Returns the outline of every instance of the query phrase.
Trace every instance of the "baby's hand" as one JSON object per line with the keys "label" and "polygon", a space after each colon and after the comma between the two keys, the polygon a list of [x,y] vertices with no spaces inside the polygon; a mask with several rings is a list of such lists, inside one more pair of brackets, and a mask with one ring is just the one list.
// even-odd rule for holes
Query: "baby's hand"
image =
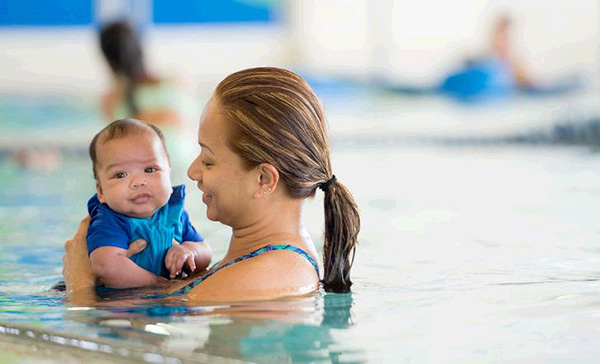
{"label": "baby's hand", "polygon": [[165,266],[169,269],[171,278],[175,278],[180,273],[185,263],[187,266],[191,272],[195,272],[196,268],[195,259],[195,252],[183,245],[178,243],[177,241],[173,240],[173,245],[168,251],[165,260]]}

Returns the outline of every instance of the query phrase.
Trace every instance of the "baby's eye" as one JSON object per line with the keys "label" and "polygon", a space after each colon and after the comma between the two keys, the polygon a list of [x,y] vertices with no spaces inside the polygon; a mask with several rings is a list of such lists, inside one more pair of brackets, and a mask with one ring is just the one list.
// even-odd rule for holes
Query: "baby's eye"
{"label": "baby's eye", "polygon": [[147,173],[152,173],[157,171],[157,168],[153,167],[149,167],[145,168],[144,172]]}
{"label": "baby's eye", "polygon": [[113,178],[120,179],[124,178],[128,175],[124,172],[119,172],[115,174],[114,173]]}

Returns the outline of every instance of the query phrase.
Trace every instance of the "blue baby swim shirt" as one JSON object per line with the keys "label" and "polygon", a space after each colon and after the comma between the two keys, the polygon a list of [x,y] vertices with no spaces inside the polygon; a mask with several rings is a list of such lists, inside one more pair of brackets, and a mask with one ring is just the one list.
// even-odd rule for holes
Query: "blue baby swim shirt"
{"label": "blue baby swim shirt", "polygon": [[173,238],[179,242],[187,241],[202,242],[203,238],[198,233],[190,222],[188,213],[184,210],[185,186],[181,185],[173,187],[173,191],[167,204],[159,209],[151,218],[139,218],[131,217],[115,212],[106,204],[100,202],[96,193],[88,202],[88,209],[91,219],[87,235],[88,253],[100,247],[111,246],[128,249],[129,244],[139,239],[145,239],[148,243],[144,250],[129,258],[141,267],[158,276],[169,278],[169,272],[164,262],[167,251],[172,245]]}

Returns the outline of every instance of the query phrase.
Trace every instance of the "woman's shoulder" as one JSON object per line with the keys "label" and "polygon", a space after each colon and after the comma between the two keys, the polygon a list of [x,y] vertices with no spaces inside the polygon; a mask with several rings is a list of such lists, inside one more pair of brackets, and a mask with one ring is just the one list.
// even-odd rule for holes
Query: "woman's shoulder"
{"label": "woman's shoulder", "polygon": [[317,290],[319,285],[319,278],[313,265],[304,257],[289,250],[276,250],[241,261],[223,269],[194,288],[189,294],[189,298],[198,301],[243,301],[264,300],[303,295]]}

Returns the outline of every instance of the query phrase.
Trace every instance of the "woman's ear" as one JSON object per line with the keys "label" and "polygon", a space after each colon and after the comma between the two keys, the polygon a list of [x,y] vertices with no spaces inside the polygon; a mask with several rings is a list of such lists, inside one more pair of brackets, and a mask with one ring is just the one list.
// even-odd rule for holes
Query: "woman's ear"
{"label": "woman's ear", "polygon": [[277,169],[271,164],[267,163],[262,163],[256,167],[259,173],[258,187],[254,194],[254,198],[260,198],[269,196],[276,190],[279,180],[279,173]]}

